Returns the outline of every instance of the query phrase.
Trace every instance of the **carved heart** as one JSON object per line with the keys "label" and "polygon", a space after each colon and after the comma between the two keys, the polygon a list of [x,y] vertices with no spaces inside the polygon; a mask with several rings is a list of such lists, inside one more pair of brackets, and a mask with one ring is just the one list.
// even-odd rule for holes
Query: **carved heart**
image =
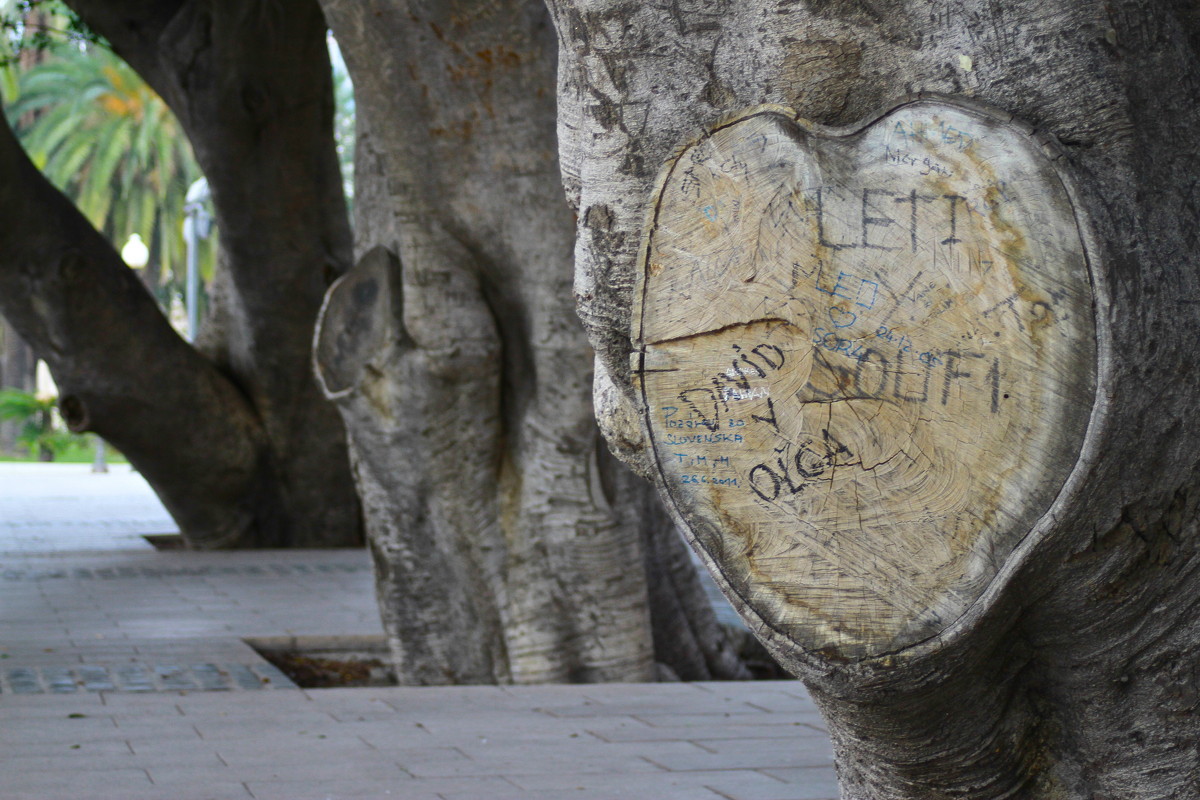
{"label": "carved heart", "polygon": [[832,323],[835,328],[847,328],[854,324],[857,320],[857,314],[835,307],[829,308],[829,316]]}
{"label": "carved heart", "polygon": [[807,648],[859,659],[907,647],[946,630],[984,590],[1020,540],[1049,508],[1078,457],[1095,391],[1095,338],[1088,268],[1072,202],[1051,160],[1023,131],[984,112],[926,100],[899,106],[864,129],[814,133],[778,109],[755,110],[708,133],[665,166],[644,242],[634,330],[645,421],[666,497],[742,612]]}

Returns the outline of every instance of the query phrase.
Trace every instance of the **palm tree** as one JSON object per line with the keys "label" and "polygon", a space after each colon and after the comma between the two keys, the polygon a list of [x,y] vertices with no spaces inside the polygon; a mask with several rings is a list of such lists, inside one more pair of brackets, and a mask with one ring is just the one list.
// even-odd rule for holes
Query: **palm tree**
{"label": "palm tree", "polygon": [[[6,102],[8,118],[33,160],[55,186],[62,190],[118,249],[135,233],[150,245],[151,256],[145,280],[165,310],[183,295],[185,252],[182,231],[184,201],[188,187],[201,176],[185,134],[165,103],[134,71],[78,20],[70,9],[57,0],[42,0],[29,5],[11,0],[0,0],[0,97]],[[336,108],[335,135],[347,203],[352,203],[355,136],[355,106],[353,85],[336,44],[330,36]],[[200,244],[200,271],[205,283],[211,280],[215,264],[216,242],[210,238]]]}
{"label": "palm tree", "polygon": [[46,59],[18,76],[16,98],[8,107],[9,118],[30,155],[49,180],[74,201],[84,215],[118,247],[135,233],[150,244],[149,283],[165,306],[180,288],[185,254],[182,233],[184,199],[188,186],[201,176],[187,139],[164,102],[127,64],[102,45],[62,41],[51,46]]}

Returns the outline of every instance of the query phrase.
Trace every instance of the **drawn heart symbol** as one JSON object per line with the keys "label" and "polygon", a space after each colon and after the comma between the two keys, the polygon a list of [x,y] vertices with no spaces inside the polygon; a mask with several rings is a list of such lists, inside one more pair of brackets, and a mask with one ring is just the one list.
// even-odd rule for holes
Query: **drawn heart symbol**
{"label": "drawn heart symbol", "polygon": [[833,324],[837,328],[846,328],[852,326],[857,320],[857,315],[853,312],[841,309],[835,306],[829,308],[829,316]]}
{"label": "drawn heart symbol", "polygon": [[[1079,455],[1096,389],[1095,326],[1085,249],[1065,177],[1036,141],[1002,115],[929,99],[900,105],[867,125],[845,130],[807,129],[776,107],[749,111],[700,137],[664,167],[643,242],[634,324],[641,408],[658,469],[656,477],[676,516],[745,617],[796,642],[803,652],[832,651],[852,660],[896,652],[942,634],[982,595],[1052,504]],[[679,398],[709,398],[714,419],[663,417],[663,407],[686,407]],[[860,321],[871,323],[853,343],[835,333]]]}

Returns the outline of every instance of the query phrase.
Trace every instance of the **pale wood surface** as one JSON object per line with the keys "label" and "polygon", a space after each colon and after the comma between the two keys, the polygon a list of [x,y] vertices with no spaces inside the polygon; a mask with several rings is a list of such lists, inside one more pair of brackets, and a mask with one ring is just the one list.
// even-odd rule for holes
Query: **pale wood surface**
{"label": "pale wood surface", "polygon": [[1094,397],[1096,367],[1093,302],[1085,250],[1070,196],[1050,158],[1024,130],[975,110],[922,99],[899,107],[860,131],[817,131],[776,108],[753,109],[686,146],[664,169],[645,234],[636,298],[633,364],[661,481],[690,532],[745,610],[805,647],[854,659],[894,651],[941,632],[979,596],[1017,543],[1049,507],[1078,456]]}

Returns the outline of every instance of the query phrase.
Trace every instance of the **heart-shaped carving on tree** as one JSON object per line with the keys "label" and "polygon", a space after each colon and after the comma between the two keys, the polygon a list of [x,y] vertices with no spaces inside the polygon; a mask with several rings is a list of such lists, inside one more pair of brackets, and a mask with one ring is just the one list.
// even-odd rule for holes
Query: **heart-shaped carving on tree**
{"label": "heart-shaped carving on tree", "polygon": [[784,109],[756,109],[726,123],[687,146],[663,169],[645,234],[635,306],[634,367],[661,490],[744,617],[808,650],[854,659],[894,652],[940,634],[976,601],[1056,497],[1081,448],[1095,396],[1096,335],[1084,238],[1067,186],[1051,159],[1026,130],[981,110],[920,99],[897,107],[865,127],[834,132],[799,123]]}
{"label": "heart-shaped carving on tree", "polygon": [[853,325],[857,320],[857,316],[854,312],[845,310],[834,306],[829,309],[829,316],[834,328],[847,328]]}

